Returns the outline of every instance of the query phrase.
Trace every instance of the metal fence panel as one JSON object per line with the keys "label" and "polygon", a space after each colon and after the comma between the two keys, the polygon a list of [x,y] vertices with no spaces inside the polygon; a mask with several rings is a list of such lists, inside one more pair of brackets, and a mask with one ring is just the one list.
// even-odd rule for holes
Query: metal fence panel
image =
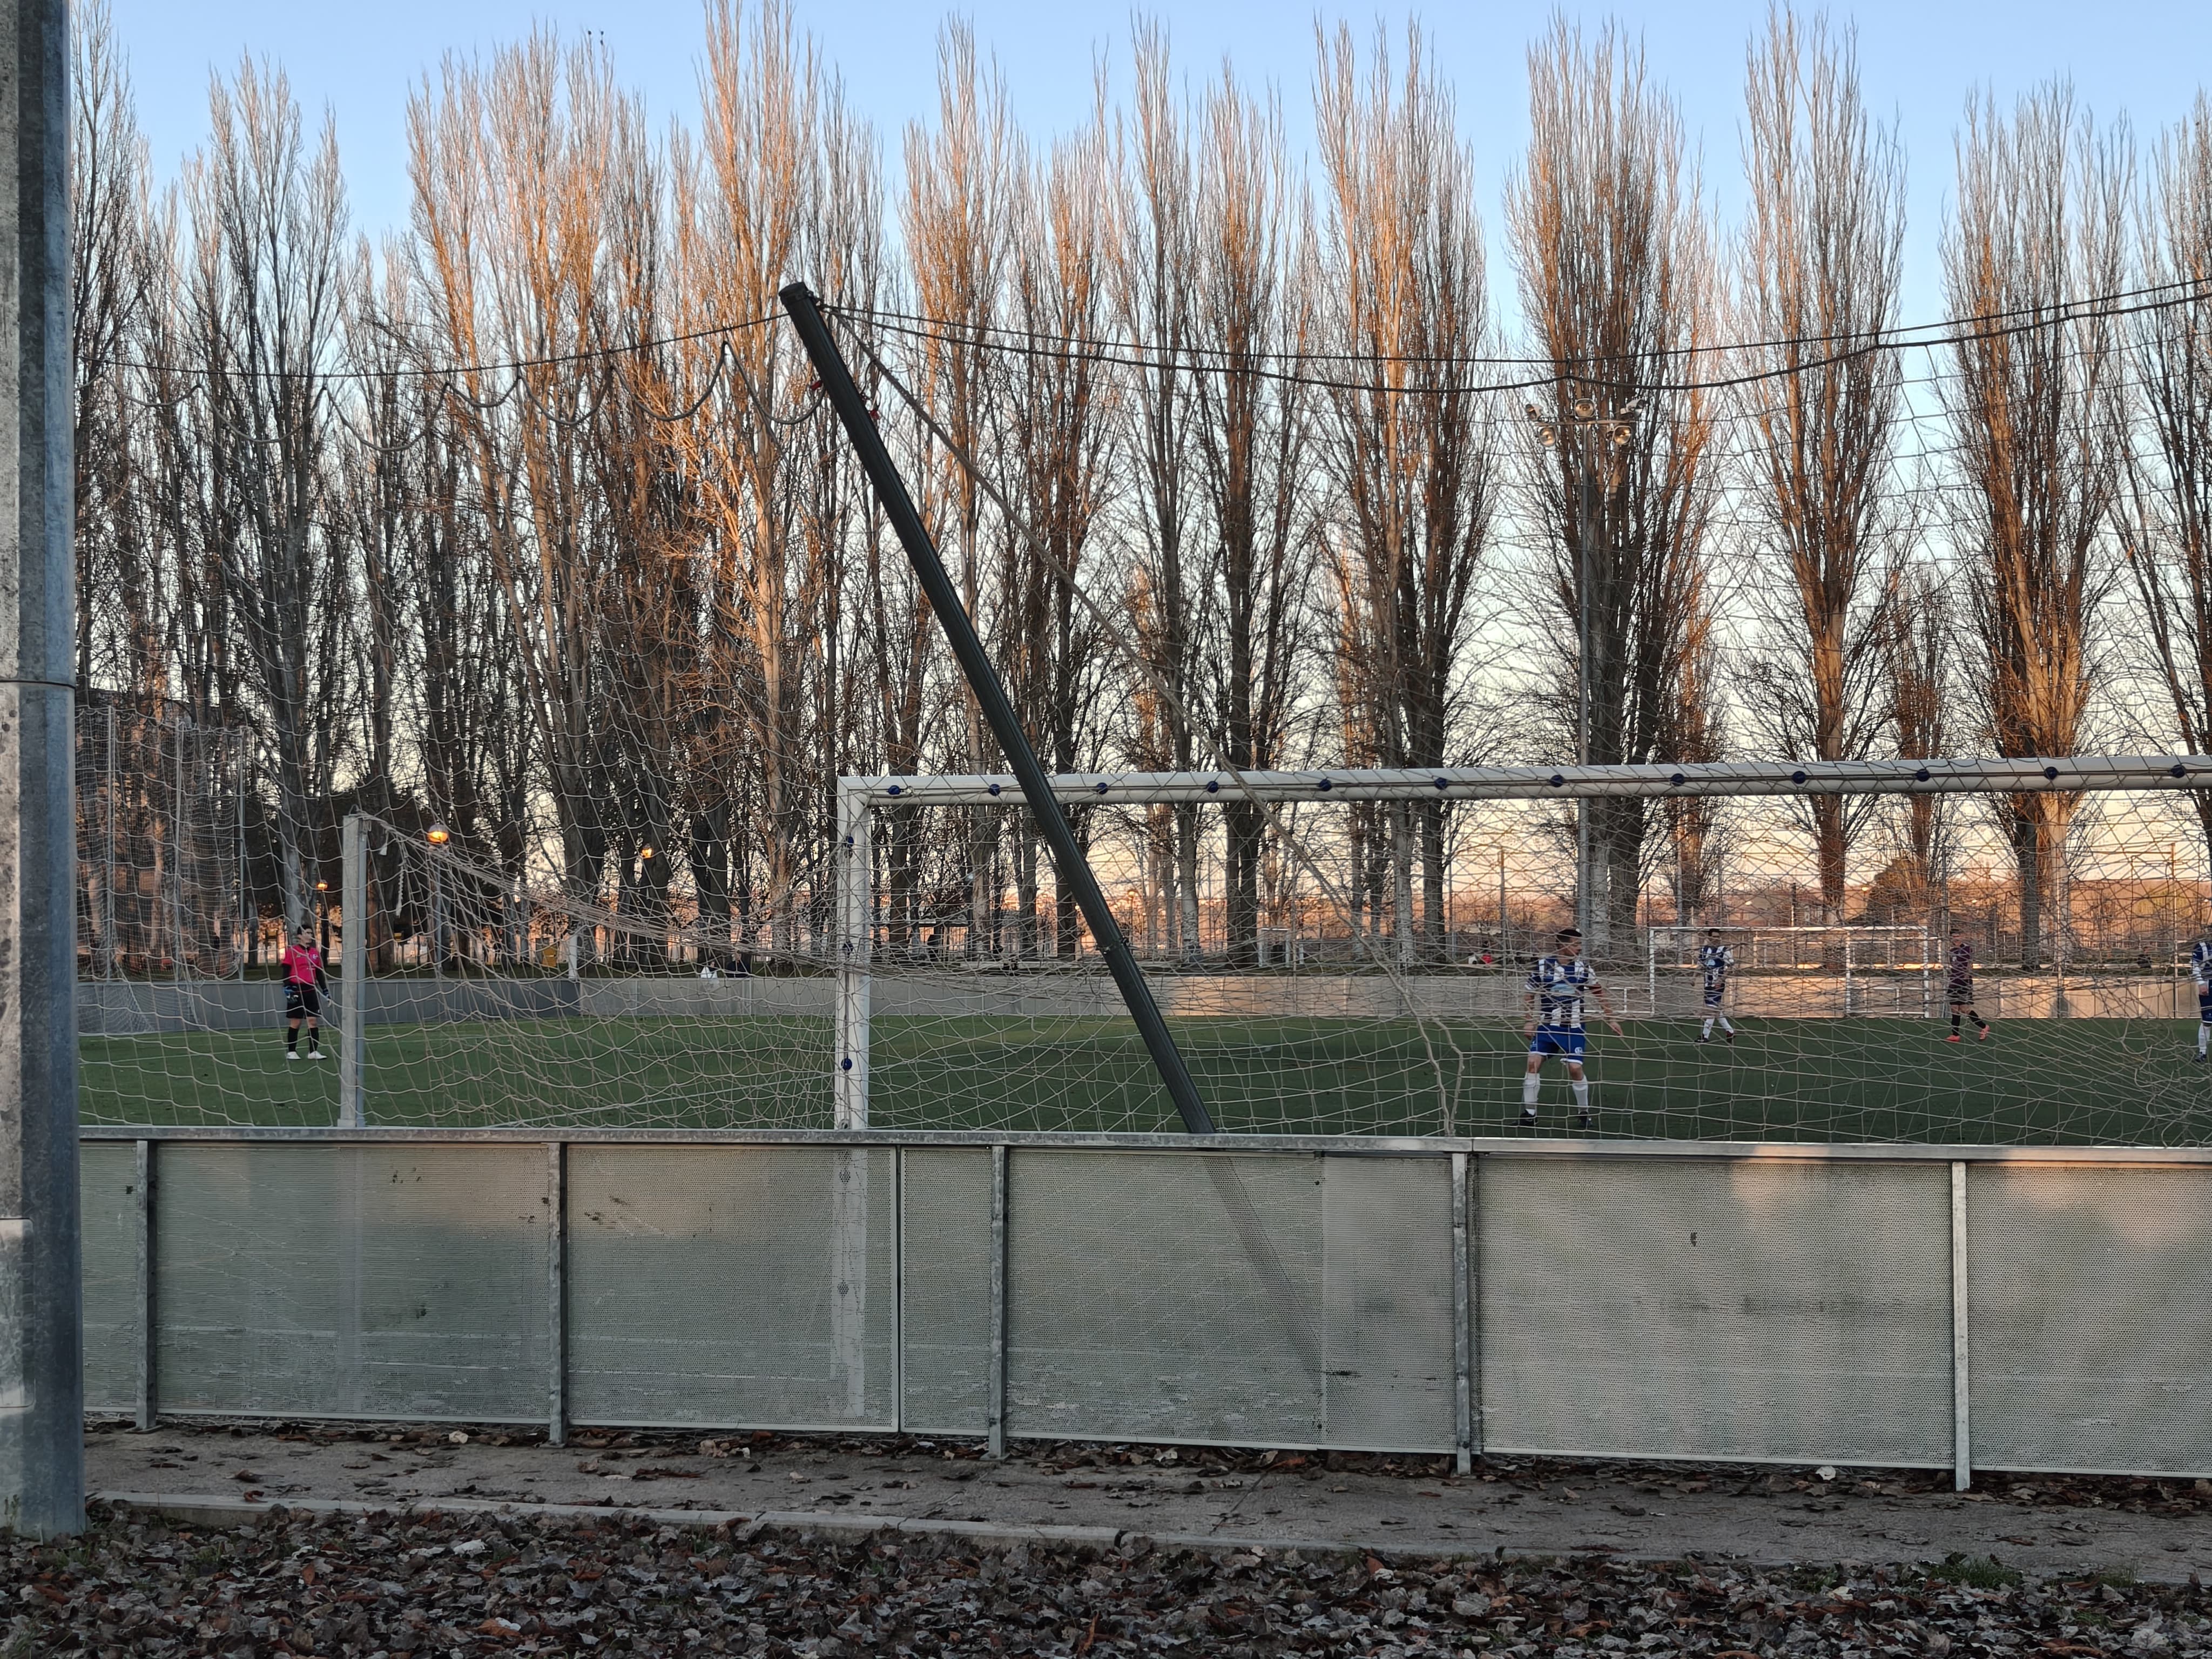
{"label": "metal fence panel", "polygon": [[1976,1467],[2212,1475],[2212,1170],[2198,1167],[1996,1166],[1972,1169],[1967,1199],[1972,1449]]}
{"label": "metal fence panel", "polygon": [[1484,1447],[1575,1455],[1947,1464],[1952,1413],[1948,1172],[1944,1166],[1745,1160],[1516,1158],[1484,1160],[1479,1178],[1478,1234]]}
{"label": "metal fence panel", "polygon": [[137,1396],[139,1354],[143,1340],[138,1297],[136,1149],[130,1142],[84,1144],[80,1149],[80,1168],[84,1398],[88,1411],[135,1411]]}
{"label": "metal fence panel", "polygon": [[1455,1400],[1451,1170],[1449,1158],[1322,1158],[1325,1331],[1323,1444],[1352,1449],[1439,1451],[1453,1447]]}
{"label": "metal fence panel", "polygon": [[530,1146],[223,1145],[173,1143],[161,1148],[156,1218],[158,1388],[162,1409],[227,1413],[507,1420],[543,1415],[546,1373],[547,1194],[543,1151]]}
{"label": "metal fence panel", "polygon": [[908,1430],[922,1433],[981,1435],[987,1428],[989,1400],[992,1156],[988,1147],[943,1151],[908,1149],[902,1155],[901,1182],[901,1334],[903,1345],[902,1422]]}
{"label": "metal fence panel", "polygon": [[1091,1153],[1021,1149],[1011,1158],[1008,1249],[1008,1429],[1023,1436],[1315,1444],[1322,1435],[1322,1159],[1311,1157]]}
{"label": "metal fence panel", "polygon": [[572,1146],[568,1154],[567,1242],[570,1413],[575,1422],[699,1426],[889,1427],[892,1420],[895,1354],[894,1154],[885,1147]]}

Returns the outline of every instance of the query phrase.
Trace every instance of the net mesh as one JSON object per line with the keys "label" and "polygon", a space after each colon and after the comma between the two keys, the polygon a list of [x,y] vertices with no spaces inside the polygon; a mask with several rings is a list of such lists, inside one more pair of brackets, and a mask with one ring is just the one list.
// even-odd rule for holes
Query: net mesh
{"label": "net mesh", "polygon": [[[1711,796],[1648,803],[1631,854],[1612,836],[1578,882],[1575,802],[1554,798],[1416,802],[1366,798],[1362,773],[1338,772],[1297,799],[1241,803],[1231,774],[1219,802],[1152,799],[1139,778],[1086,780],[1069,811],[1216,1122],[1231,1133],[1553,1134],[1916,1143],[2202,1145],[2209,1126],[2191,953],[2209,920],[2195,793],[2145,788],[2045,794],[2065,808],[2023,858],[2018,797],[1989,793],[1863,797],[1844,860],[1817,857],[1807,795]],[[184,817],[127,830],[120,789],[82,792],[87,994],[84,1111],[93,1122],[1167,1130],[1177,1121],[1118,994],[1012,785],[988,803],[893,798],[888,780],[847,784],[842,836],[818,835],[806,860],[705,866],[691,848],[637,838],[576,860],[554,833],[498,846],[363,816],[357,975],[339,974],[291,1060],[270,917],[239,920],[252,834],[236,799],[191,787],[188,735]],[[1534,1126],[1524,1121],[1533,969],[1578,918],[1596,981],[1583,1006],[1588,1122],[1559,1054],[1540,1055]],[[319,907],[325,936],[343,939],[343,872],[333,867]],[[167,850],[229,837],[230,877],[191,877],[224,860]],[[345,1099],[338,1028],[358,1030],[359,1086]],[[105,725],[92,721],[87,775],[106,766]],[[177,737],[142,750],[174,775]]]}

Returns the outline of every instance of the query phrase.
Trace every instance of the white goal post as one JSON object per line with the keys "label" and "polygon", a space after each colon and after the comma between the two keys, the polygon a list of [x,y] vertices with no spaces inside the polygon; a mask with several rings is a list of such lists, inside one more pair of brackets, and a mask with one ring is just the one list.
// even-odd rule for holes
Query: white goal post
{"label": "white goal post", "polygon": [[[1536,765],[1409,769],[1340,769],[1237,773],[1231,770],[1057,775],[1049,781],[1062,802],[1141,805],[1245,801],[1273,805],[1384,800],[1504,801],[1553,799],[2066,793],[2195,789],[2212,785],[2212,756],[2166,756],[1897,759],[1849,762],[1736,762],[1618,766]],[[868,1125],[871,994],[872,818],[877,811],[927,806],[1022,805],[1019,782],[1008,775],[841,777],[837,782],[836,965],[834,1098],[836,1127],[856,1129]]]}

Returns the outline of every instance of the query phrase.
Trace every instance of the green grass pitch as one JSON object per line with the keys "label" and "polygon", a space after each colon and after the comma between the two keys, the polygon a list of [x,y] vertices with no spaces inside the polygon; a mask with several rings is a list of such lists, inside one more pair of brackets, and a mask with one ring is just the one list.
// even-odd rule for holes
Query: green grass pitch
{"label": "green grass pitch", "polygon": [[[1589,1065],[1601,1135],[1822,1142],[2201,1145],[2212,1136],[2212,1066],[2193,1064],[2194,1024],[2142,1019],[2000,1022],[1990,1042],[1948,1044],[1941,1019],[1747,1019],[1735,1044],[1698,1045],[1693,1021],[1632,1020],[1624,1037],[1594,1030]],[[823,1018],[645,1018],[372,1026],[368,1041],[368,1121],[388,1125],[653,1127],[828,1127],[831,1113],[831,1029]],[[1516,1024],[1193,1018],[1174,1025],[1200,1088],[1222,1129],[1241,1133],[1514,1133],[1525,1046]],[[1121,1018],[880,1018],[872,1026],[870,1117],[878,1127],[1158,1130],[1176,1127],[1132,1029]],[[280,1031],[83,1038],[80,1110],[87,1124],[313,1125],[335,1121],[337,1060],[286,1062]],[[1571,1099],[1560,1061],[1546,1064],[1539,1134],[1576,1135]]]}

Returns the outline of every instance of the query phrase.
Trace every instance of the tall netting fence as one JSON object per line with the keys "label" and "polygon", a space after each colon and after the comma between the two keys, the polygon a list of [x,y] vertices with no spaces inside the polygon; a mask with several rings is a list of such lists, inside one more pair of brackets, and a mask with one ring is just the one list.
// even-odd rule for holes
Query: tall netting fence
{"label": "tall netting fence", "polygon": [[[1233,1133],[1550,1134],[1909,1143],[2202,1145],[2212,1126],[2212,1068],[2199,1060],[2192,953],[2209,914],[2198,761],[2069,762],[1997,790],[1985,763],[1899,763],[1833,787],[1760,768],[1705,767],[1678,787],[1662,768],[1382,774],[1115,775],[1060,780],[1060,793],[1217,1123]],[[806,855],[708,860],[689,844],[585,848],[549,834],[506,856],[375,817],[357,818],[358,928],[332,892],[333,967],[318,1062],[288,1062],[274,980],[88,1053],[87,1107],[99,1121],[1162,1130],[1176,1125],[1141,1042],[1011,780],[850,779]],[[1580,1009],[1589,1121],[1583,1123],[1559,1054],[1541,1054],[1534,1126],[1523,1123],[1532,974],[1577,922],[1597,982]]]}
{"label": "tall netting fence", "polygon": [[250,799],[252,758],[247,734],[233,727],[198,723],[174,706],[157,700],[95,698],[80,711],[76,744],[77,968],[80,978],[100,988],[94,1001],[125,1022],[134,1006],[151,1007],[150,987],[169,987],[168,1002],[201,985],[239,979],[257,949],[248,873],[250,842],[261,827],[258,805]]}

